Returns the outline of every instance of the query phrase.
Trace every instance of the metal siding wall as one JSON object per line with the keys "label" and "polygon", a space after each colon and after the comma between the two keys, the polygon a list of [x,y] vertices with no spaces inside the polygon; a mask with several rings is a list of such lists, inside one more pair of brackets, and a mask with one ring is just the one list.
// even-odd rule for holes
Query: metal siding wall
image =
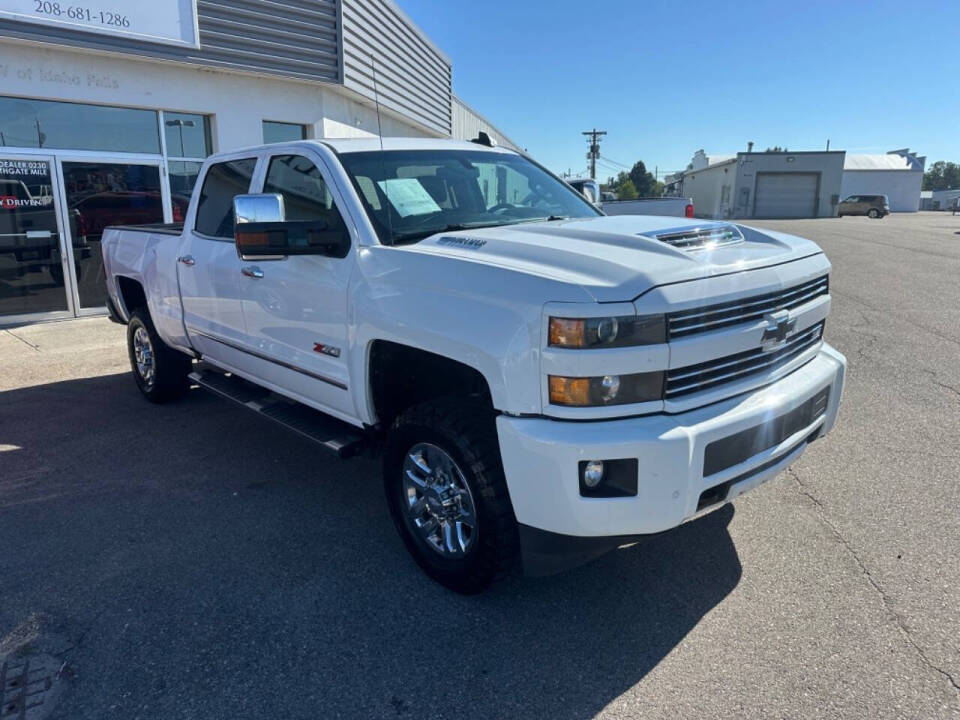
{"label": "metal siding wall", "polygon": [[[389,0],[341,0],[343,48],[343,82],[346,87],[371,100],[378,96],[379,104],[445,135],[451,134],[451,116],[452,88],[450,63]],[[374,64],[376,72],[376,83],[374,83]]]}
{"label": "metal siding wall", "polygon": [[480,131],[486,132],[500,145],[519,151],[521,148],[460,99],[454,96],[452,107],[453,116],[452,121],[452,138],[462,140],[469,140],[477,137]]}
{"label": "metal siding wall", "polygon": [[0,36],[54,43],[61,45],[149,57],[327,82],[339,82],[341,78],[339,51],[338,0],[198,0],[197,7],[201,49],[195,49],[149,43],[138,40],[0,19]]}

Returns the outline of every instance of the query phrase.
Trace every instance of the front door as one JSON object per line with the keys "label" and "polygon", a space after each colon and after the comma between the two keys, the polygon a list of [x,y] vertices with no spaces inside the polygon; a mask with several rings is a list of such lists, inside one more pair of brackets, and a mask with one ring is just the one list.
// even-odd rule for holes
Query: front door
{"label": "front door", "polygon": [[107,298],[101,250],[101,239],[105,227],[116,225],[144,225],[164,222],[163,190],[159,164],[62,160],[61,164],[69,235],[68,253],[72,254],[72,266],[75,277],[77,311],[89,308],[105,307]]}
{"label": "front door", "polygon": [[[302,401],[345,419],[356,417],[351,395],[348,391],[347,338],[347,291],[354,257],[351,250],[345,258],[310,255],[293,255],[281,260],[245,261],[241,281],[244,313],[249,340],[258,357],[254,360],[257,376],[268,383],[290,390]],[[325,221],[328,227],[346,228],[329,184],[313,160],[305,156],[288,154],[269,157],[262,192],[283,196],[287,221]]]}
{"label": "front door", "polygon": [[64,275],[66,267],[56,192],[55,167],[52,157],[17,157],[0,155],[0,323],[14,320],[19,316],[41,313],[55,317],[71,310]]}

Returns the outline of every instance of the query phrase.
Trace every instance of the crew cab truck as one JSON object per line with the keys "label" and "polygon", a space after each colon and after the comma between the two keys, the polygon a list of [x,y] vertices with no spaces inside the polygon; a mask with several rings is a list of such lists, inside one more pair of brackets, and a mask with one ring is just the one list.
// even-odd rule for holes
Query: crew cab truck
{"label": "crew cab truck", "polygon": [[173,400],[197,383],[283,424],[342,456],[373,451],[382,457],[385,495],[397,529],[416,561],[432,578],[462,593],[478,592],[518,563],[530,574],[555,573],[645,534],[665,531],[710,511],[781,472],[836,423],[846,359],[822,340],[830,305],[828,260],[813,242],[784,234],[725,223],[646,216],[606,217],[566,184],[524,155],[487,144],[431,139],[305,140],[216,155],[205,162],[182,226],[107,229],[102,247],[112,314],[127,326],[133,376],[146,398],[156,402]]}

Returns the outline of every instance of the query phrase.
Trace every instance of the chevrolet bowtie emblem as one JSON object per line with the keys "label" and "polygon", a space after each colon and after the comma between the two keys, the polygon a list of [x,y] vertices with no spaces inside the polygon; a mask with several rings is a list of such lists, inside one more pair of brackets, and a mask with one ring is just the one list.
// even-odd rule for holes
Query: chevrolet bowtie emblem
{"label": "chevrolet bowtie emblem", "polygon": [[770,351],[776,349],[784,344],[789,337],[795,334],[797,321],[795,318],[791,319],[788,311],[783,310],[765,315],[767,326],[762,337],[762,348],[766,351]]}

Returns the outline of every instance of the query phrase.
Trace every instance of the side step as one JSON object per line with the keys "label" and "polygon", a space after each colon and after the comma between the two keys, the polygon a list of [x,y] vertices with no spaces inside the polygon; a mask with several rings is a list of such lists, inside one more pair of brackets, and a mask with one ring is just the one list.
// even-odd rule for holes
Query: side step
{"label": "side step", "polygon": [[362,430],[233,375],[221,373],[202,366],[188,375],[191,381],[202,387],[239,404],[319,444],[342,458],[352,457],[362,452],[368,441]]}

